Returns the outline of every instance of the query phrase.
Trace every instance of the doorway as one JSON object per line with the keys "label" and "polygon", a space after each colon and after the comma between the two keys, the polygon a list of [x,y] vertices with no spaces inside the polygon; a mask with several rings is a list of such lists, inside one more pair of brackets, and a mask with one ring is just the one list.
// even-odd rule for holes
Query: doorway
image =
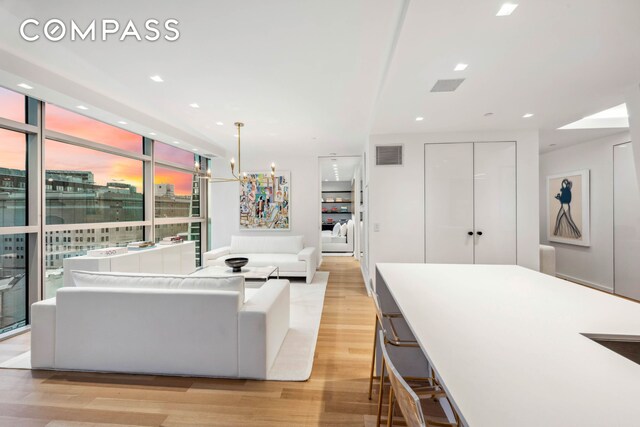
{"label": "doorway", "polygon": [[321,252],[323,256],[343,256],[360,258],[363,211],[361,168],[361,158],[356,156],[319,157],[320,185],[320,211],[319,220]]}

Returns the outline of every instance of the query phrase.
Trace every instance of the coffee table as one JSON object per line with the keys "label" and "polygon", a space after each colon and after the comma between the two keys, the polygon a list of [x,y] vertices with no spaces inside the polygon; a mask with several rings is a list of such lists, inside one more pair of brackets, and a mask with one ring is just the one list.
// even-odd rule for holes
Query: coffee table
{"label": "coffee table", "polygon": [[199,268],[190,276],[203,276],[226,277],[241,276],[245,278],[245,281],[268,281],[273,275],[279,280],[279,267],[275,266],[255,267],[243,267],[240,272],[233,272],[231,268],[226,266],[208,266]]}

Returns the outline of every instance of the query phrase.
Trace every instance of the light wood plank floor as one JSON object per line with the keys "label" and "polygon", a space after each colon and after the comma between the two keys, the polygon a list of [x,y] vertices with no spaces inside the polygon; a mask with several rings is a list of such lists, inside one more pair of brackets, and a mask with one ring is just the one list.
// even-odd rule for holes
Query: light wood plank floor
{"label": "light wood plank floor", "polygon": [[[365,289],[358,262],[346,257],[325,257],[321,270],[331,271],[311,379],[306,382],[275,382],[148,376],[50,372],[0,369],[0,426],[87,426],[102,425],[187,426],[204,425],[227,426],[359,426],[375,424],[376,404],[367,398],[368,377],[373,333],[374,309]],[[23,335],[0,343],[0,359],[7,358],[28,343],[28,335]]]}

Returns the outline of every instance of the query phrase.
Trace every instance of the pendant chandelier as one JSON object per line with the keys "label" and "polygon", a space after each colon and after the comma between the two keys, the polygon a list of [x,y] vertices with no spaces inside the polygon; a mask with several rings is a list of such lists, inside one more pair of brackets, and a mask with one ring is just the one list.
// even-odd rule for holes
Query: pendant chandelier
{"label": "pendant chandelier", "polygon": [[[241,129],[245,124],[241,122],[237,122],[233,124],[237,127],[237,173],[236,170],[236,162],[234,157],[230,161],[231,177],[213,177],[210,167],[203,173],[200,163],[196,161],[195,166],[195,173],[204,179],[213,183],[226,182],[238,182],[245,184],[249,179],[247,173],[241,169]],[[271,169],[270,178],[275,188],[275,163],[271,163],[270,168]]]}

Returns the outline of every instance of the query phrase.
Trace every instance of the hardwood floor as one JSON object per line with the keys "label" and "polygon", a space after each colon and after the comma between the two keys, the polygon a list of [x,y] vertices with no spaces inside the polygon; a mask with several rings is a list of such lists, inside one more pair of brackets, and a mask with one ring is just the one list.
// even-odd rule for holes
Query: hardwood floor
{"label": "hardwood floor", "polygon": [[[127,375],[52,372],[0,369],[0,426],[91,426],[95,425],[180,426],[210,425],[221,426],[359,426],[375,424],[376,403],[367,399],[369,367],[373,334],[374,309],[365,289],[358,263],[349,257],[325,257],[321,270],[331,271],[323,312],[311,379],[306,382],[277,382]],[[0,343],[0,359],[25,343],[27,339],[24,335]]]}

